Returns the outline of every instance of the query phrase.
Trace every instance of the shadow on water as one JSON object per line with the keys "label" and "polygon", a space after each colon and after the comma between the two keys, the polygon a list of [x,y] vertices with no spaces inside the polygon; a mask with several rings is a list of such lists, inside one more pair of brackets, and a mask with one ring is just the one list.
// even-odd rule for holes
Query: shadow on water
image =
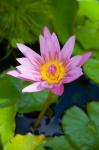
{"label": "shadow on water", "polygon": [[36,129],[33,129],[32,126],[34,119],[27,117],[23,115],[17,115],[16,120],[16,133],[27,134],[25,133],[31,132],[37,134],[45,134],[47,136],[61,135],[63,134],[60,122],[62,115],[66,109],[67,109],[75,105],[81,108],[86,112],[86,104],[91,101],[99,101],[99,85],[97,85],[90,80],[84,76],[82,76],[82,77],[75,81],[69,84],[66,84],[65,87],[65,91],[63,95],[60,98],[58,102],[54,107],[54,116],[48,122],[49,118],[48,117],[44,117],[41,122],[40,126]]}

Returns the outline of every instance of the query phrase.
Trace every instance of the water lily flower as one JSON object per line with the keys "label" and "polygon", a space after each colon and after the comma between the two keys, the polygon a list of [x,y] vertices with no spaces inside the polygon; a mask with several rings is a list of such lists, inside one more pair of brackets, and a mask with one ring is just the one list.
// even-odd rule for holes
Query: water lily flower
{"label": "water lily flower", "polygon": [[47,27],[45,27],[43,33],[43,35],[40,35],[39,39],[40,41],[40,48],[41,56],[31,49],[23,44],[19,43],[17,45],[18,49],[22,52],[25,57],[21,58],[18,58],[17,60],[20,64],[20,65],[16,67],[16,70],[8,71],[7,74],[11,75],[17,78],[19,78],[23,80],[30,81],[33,83],[23,89],[22,92],[35,92],[43,90],[47,88],[51,90],[54,94],[59,95],[59,96],[63,94],[64,90],[64,85],[65,83],[69,83],[75,80],[81,76],[83,75],[82,66],[88,59],[91,55],[92,53],[91,51],[86,53],[85,54],[71,57],[75,42],[75,36],[71,36],[64,46],[63,45],[62,51],[57,37],[55,33],[52,33],[52,35]]}

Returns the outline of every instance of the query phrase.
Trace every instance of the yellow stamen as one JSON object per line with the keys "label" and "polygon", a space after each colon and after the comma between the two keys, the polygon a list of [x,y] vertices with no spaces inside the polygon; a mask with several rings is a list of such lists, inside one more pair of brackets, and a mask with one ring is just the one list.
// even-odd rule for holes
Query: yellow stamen
{"label": "yellow stamen", "polygon": [[60,62],[56,61],[50,61],[46,63],[47,64],[42,65],[41,70],[42,79],[47,81],[49,84],[58,83],[60,82],[58,81],[62,81],[60,80],[64,77],[65,71],[64,65]]}

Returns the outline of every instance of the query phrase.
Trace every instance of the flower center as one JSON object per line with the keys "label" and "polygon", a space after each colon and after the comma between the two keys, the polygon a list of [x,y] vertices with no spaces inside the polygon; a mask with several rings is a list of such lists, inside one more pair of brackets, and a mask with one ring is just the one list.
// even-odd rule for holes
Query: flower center
{"label": "flower center", "polygon": [[63,64],[57,61],[51,61],[47,63],[43,65],[42,64],[41,71],[42,79],[47,81],[49,84],[58,83],[61,81],[64,76],[65,72],[65,68],[64,68]]}
{"label": "flower center", "polygon": [[56,66],[53,64],[48,67],[48,72],[49,74],[54,76],[57,70]]}

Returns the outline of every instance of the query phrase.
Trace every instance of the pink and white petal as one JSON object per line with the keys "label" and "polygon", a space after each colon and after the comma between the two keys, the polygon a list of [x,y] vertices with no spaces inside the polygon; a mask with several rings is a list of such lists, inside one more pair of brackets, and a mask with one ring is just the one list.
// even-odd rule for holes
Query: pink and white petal
{"label": "pink and white petal", "polygon": [[29,75],[25,74],[21,74],[17,77],[22,78],[25,80],[30,81],[41,81],[41,76],[40,75],[38,76],[39,75],[27,74]]}
{"label": "pink and white petal", "polygon": [[31,66],[20,65],[16,67],[20,73],[28,75],[31,74],[35,74],[40,75],[40,74],[39,70],[36,69]]}
{"label": "pink and white petal", "polygon": [[57,58],[59,54],[59,52],[57,48],[56,49],[55,41],[53,41],[52,36],[50,39],[46,39],[46,49],[49,56],[49,60],[55,60],[55,58]]}
{"label": "pink and white petal", "polygon": [[39,39],[40,41],[40,47],[41,55],[44,59],[44,60],[48,61],[52,59],[55,59],[55,56],[58,55],[59,51],[60,53],[60,46],[57,38],[54,32],[51,37],[52,38],[49,38],[45,39],[41,34]]}
{"label": "pink and white petal", "polygon": [[45,26],[43,31],[44,37],[45,38],[50,38],[51,36],[51,34],[47,26]]}
{"label": "pink and white petal", "polygon": [[30,48],[24,45],[25,44],[18,43],[17,46],[19,49],[24,55],[25,56],[29,59],[32,64],[34,64],[35,61],[37,64],[41,64],[43,61],[42,57],[35,52]]}
{"label": "pink and white petal", "polygon": [[16,68],[20,73],[29,74],[33,72],[32,70],[33,70],[31,66],[30,66],[18,65],[20,66],[16,66]]}
{"label": "pink and white petal", "polygon": [[6,74],[10,75],[19,79],[24,80],[28,80],[26,78],[20,77],[20,73],[16,70],[11,70],[13,71],[8,71]]}
{"label": "pink and white petal", "polygon": [[6,74],[10,75],[17,78],[20,74],[17,70],[10,70],[12,71],[8,71]]}
{"label": "pink and white petal", "polygon": [[66,58],[70,58],[72,54],[75,42],[75,36],[71,36],[62,49],[61,54],[62,57],[66,59]]}
{"label": "pink and white petal", "polygon": [[41,87],[42,86],[46,88],[50,88],[50,86],[47,81],[42,81],[41,83]]}
{"label": "pink and white petal", "polygon": [[63,79],[63,83],[69,83],[77,79],[84,74],[83,73],[83,72],[79,70],[80,71],[78,71],[73,74],[69,75]]}
{"label": "pink and white petal", "polygon": [[75,74],[78,74],[82,72],[82,68],[78,67],[75,67],[71,68],[72,69],[68,72],[67,76],[71,76]]}
{"label": "pink and white petal", "polygon": [[46,88],[42,87],[40,82],[36,82],[28,86],[22,90],[23,94],[25,92],[36,92],[41,91],[45,89]]}
{"label": "pink and white petal", "polygon": [[91,51],[87,52],[86,53],[82,55],[82,58],[78,65],[80,67],[85,63],[86,63],[87,60],[91,57],[92,53]]}
{"label": "pink and white petal", "polygon": [[17,58],[16,60],[21,64],[27,66],[33,66],[29,60],[27,58],[23,57],[24,58]]}
{"label": "pink and white petal", "polygon": [[67,65],[77,66],[78,66],[78,65],[80,62],[82,58],[82,56],[80,55],[76,56],[75,56],[71,58],[69,64]]}
{"label": "pink and white petal", "polygon": [[61,96],[63,94],[64,90],[64,85],[62,84],[59,86],[55,85],[55,87],[51,88],[51,91],[55,94],[59,96]]}
{"label": "pink and white petal", "polygon": [[40,49],[41,55],[44,59],[45,61],[45,59],[49,59],[48,50],[47,51],[46,40],[45,39],[41,34],[39,38],[40,44]]}
{"label": "pink and white petal", "polygon": [[51,37],[54,47],[54,48],[58,54],[60,51],[60,45],[57,37],[55,33],[53,33]]}

